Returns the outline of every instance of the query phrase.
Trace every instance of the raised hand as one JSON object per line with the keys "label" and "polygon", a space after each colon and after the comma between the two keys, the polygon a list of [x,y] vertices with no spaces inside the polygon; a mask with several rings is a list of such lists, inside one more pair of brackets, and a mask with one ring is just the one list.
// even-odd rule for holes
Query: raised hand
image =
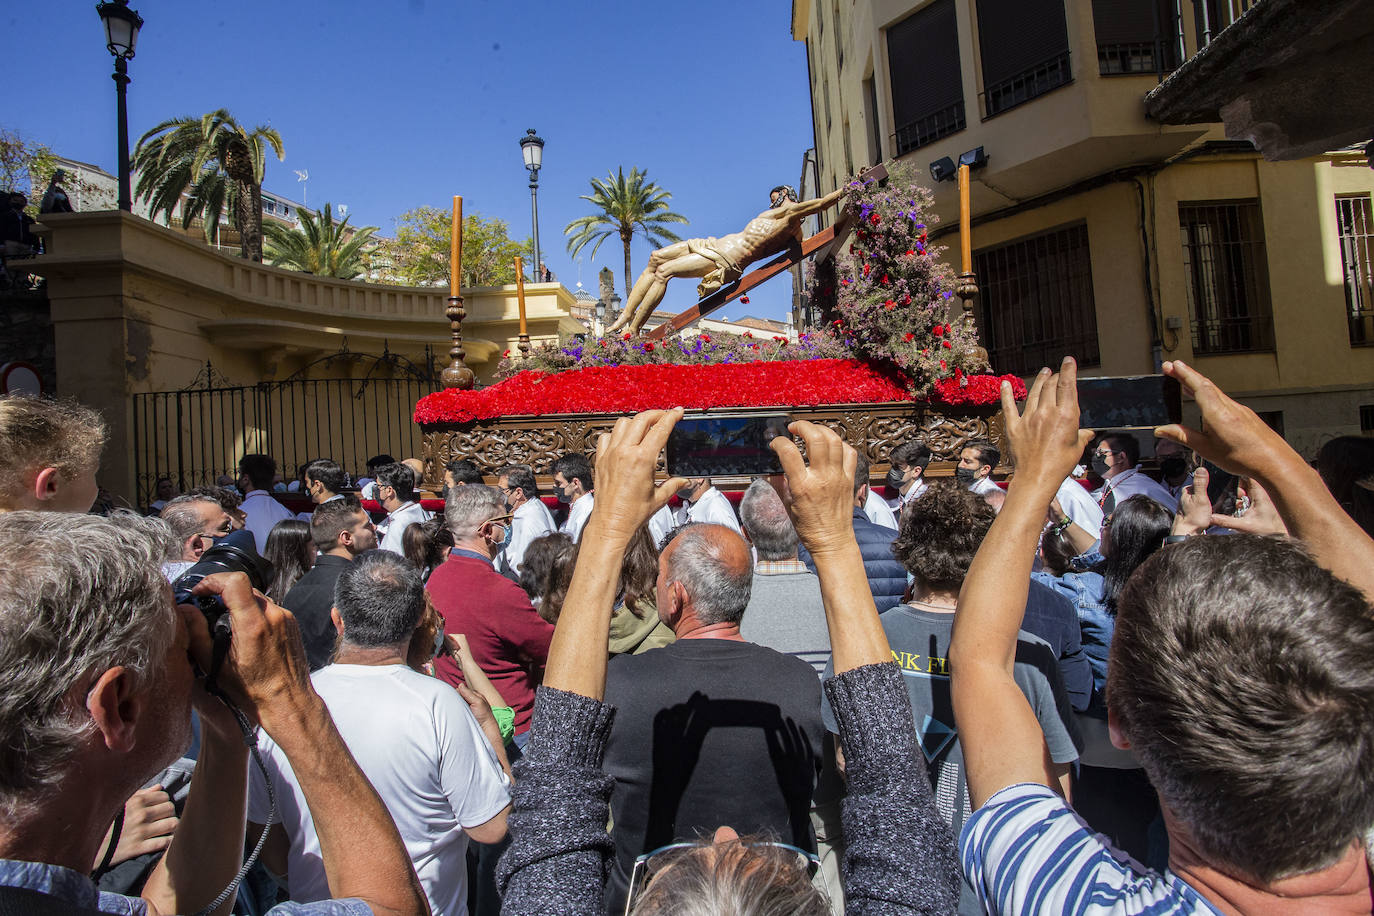
{"label": "raised hand", "polygon": [[611,433],[604,433],[599,436],[595,466],[595,502],[589,525],[597,525],[603,535],[625,542],[687,482],[682,478],[672,478],[656,488],[654,484],[654,468],[670,432],[683,413],[681,407],[670,410],[653,410],[617,420]]}
{"label": "raised hand", "polygon": [[1079,412],[1076,387],[1076,362],[1066,356],[1057,375],[1052,375],[1048,368],[1042,369],[1031,385],[1023,411],[1018,412],[1009,382],[1002,382],[1001,392],[1006,438],[1011,447],[1016,466],[1016,474],[1010,486],[1014,488],[1025,480],[1043,484],[1052,483],[1054,493],[1069,474],[1093,436],[1092,431],[1079,429]]}
{"label": "raised hand", "polygon": [[853,545],[855,541],[853,530],[854,478],[857,465],[857,453],[832,430],[808,421],[789,423],[789,431],[802,438],[806,445],[809,462],[804,461],[796,444],[788,437],[777,437],[769,444],[780,459],[787,485],[780,491],[802,542],[813,556]]}
{"label": "raised hand", "polygon": [[1179,381],[1185,391],[1194,398],[1202,414],[1201,430],[1176,424],[1157,427],[1154,435],[1181,443],[1222,468],[1236,474],[1264,479],[1282,471],[1285,466],[1301,460],[1278,433],[1272,429],[1252,410],[1229,397],[1209,379],[1181,361],[1164,362],[1162,369],[1165,374]]}
{"label": "raised hand", "polygon": [[1194,472],[1192,482],[1184,488],[1179,499],[1178,509],[1170,532],[1175,535],[1195,535],[1203,532],[1213,524],[1212,504],[1208,495],[1209,473],[1205,468],[1200,467]]}
{"label": "raised hand", "polygon": [[1267,491],[1256,481],[1250,478],[1242,478],[1237,492],[1248,497],[1250,501],[1249,507],[1243,515],[1212,514],[1211,524],[1225,527],[1240,532],[1263,535],[1288,535],[1288,530]]}

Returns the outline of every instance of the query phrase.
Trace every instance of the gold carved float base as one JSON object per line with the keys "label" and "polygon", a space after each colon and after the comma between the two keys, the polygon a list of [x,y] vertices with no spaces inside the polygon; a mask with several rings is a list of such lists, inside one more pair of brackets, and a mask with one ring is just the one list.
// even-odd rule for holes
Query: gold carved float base
{"label": "gold carved float base", "polygon": [[[910,402],[787,408],[735,408],[720,411],[688,410],[687,417],[716,414],[765,416],[786,413],[794,419],[811,421],[830,427],[870,458],[873,479],[885,476],[891,449],[904,442],[917,438],[930,448],[934,455],[927,477],[951,476],[961,450],[972,440],[991,439],[1005,457],[1009,451],[1002,444],[1003,425],[1000,407],[943,407]],[[423,424],[424,487],[437,492],[443,485],[443,467],[457,458],[471,460],[491,479],[505,465],[524,464],[534,468],[541,490],[551,486],[550,464],[559,457],[576,451],[593,458],[599,433],[608,432],[621,414],[565,414],[540,416],[514,416],[456,424]],[[751,481],[748,477],[712,478],[720,489],[743,489]],[[662,454],[658,466],[659,477],[666,476]]]}

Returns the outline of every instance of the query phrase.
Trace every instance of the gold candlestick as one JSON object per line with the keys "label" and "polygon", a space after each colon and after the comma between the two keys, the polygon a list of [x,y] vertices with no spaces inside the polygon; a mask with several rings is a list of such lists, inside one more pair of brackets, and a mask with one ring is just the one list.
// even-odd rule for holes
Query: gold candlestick
{"label": "gold candlestick", "polygon": [[451,325],[452,344],[450,351],[450,364],[440,373],[444,388],[472,389],[476,376],[465,362],[465,352],[462,341],[461,325],[465,315],[462,298],[460,294],[462,229],[462,196],[454,196],[451,235],[450,290],[445,313]]}
{"label": "gold candlestick", "polygon": [[516,277],[519,324],[518,348],[522,358],[528,358],[531,349],[530,340],[527,330],[527,323],[523,268],[523,259],[517,255],[514,259],[514,265]]}

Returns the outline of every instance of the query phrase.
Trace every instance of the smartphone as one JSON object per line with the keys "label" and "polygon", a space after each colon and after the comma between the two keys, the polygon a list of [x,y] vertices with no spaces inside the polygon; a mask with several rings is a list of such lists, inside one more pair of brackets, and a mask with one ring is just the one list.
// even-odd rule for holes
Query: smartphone
{"label": "smartphone", "polygon": [[781,473],[781,465],[768,444],[777,436],[791,436],[786,427],[790,418],[785,415],[749,416],[719,416],[684,418],[678,422],[669,437],[666,447],[667,470],[670,476],[695,477],[768,475]]}
{"label": "smartphone", "polygon": [[1181,389],[1177,380],[1161,375],[1077,379],[1081,428],[1102,430],[1110,429],[1153,428],[1157,426],[1181,422]]}

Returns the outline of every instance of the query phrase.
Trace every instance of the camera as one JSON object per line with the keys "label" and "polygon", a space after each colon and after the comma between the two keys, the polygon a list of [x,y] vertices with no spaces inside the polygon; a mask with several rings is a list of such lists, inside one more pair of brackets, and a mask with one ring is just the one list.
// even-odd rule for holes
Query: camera
{"label": "camera", "polygon": [[229,620],[226,607],[218,595],[194,595],[191,590],[208,575],[224,572],[242,572],[247,574],[253,587],[264,592],[272,580],[273,565],[257,553],[253,533],[247,530],[238,530],[217,539],[212,547],[205,552],[198,561],[172,583],[175,603],[196,606],[205,617],[212,633],[228,632]]}

